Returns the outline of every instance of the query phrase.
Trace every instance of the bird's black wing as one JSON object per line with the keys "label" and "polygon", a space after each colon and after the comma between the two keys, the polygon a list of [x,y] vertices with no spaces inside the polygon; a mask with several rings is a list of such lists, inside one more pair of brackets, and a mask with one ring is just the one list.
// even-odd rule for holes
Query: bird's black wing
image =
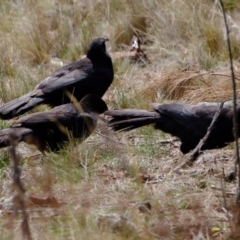
{"label": "bird's black wing", "polygon": [[69,103],[70,104],[65,104],[54,108],[50,111],[40,112],[31,114],[23,117],[17,120],[13,121],[13,126],[18,125],[19,126],[30,128],[38,128],[38,129],[50,127],[54,126],[54,125],[59,123],[66,127],[75,127],[71,125],[77,121],[78,123],[82,122],[87,121],[93,122],[93,117],[91,113],[83,112],[78,111],[73,104]]}
{"label": "bird's black wing", "polygon": [[54,92],[59,90],[63,90],[63,89],[73,85],[79,82],[81,82],[83,89],[85,84],[88,84],[88,76],[89,76],[87,72],[77,69],[74,70],[59,78],[55,77],[51,77],[47,78],[36,87],[31,96],[34,97],[40,97],[46,94],[50,94]]}
{"label": "bird's black wing", "polygon": [[71,104],[65,104],[54,108],[50,111],[40,112],[31,114],[23,117],[17,120],[13,121],[14,124],[20,124],[21,126],[28,127],[35,127],[40,128],[46,126],[47,123],[49,123],[64,122],[72,118],[77,117],[78,113],[74,106]]}

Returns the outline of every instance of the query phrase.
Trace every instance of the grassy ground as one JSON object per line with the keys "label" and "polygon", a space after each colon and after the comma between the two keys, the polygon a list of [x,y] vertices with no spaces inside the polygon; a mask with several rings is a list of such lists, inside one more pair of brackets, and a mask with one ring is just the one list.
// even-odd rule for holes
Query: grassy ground
{"label": "grassy ground", "polygon": [[[237,182],[227,183],[223,176],[234,168],[234,153],[232,145],[224,149],[205,152],[194,165],[177,173],[172,170],[180,163],[182,155],[179,150],[179,143],[169,135],[155,131],[150,127],[146,127],[126,133],[113,133],[101,122],[95,133],[81,145],[73,142],[57,155],[51,153],[44,156],[39,155],[33,147],[19,144],[18,151],[21,158],[22,180],[27,191],[25,199],[28,213],[31,233],[34,239],[239,239],[238,213],[235,204]],[[105,0],[100,1],[46,0],[41,1],[25,0],[0,1],[0,85],[0,102],[4,103],[33,89],[38,83],[63,64],[78,59],[84,54],[89,43],[93,38],[101,36],[110,38],[107,48],[112,55],[119,50],[119,44],[129,44],[134,34],[140,36],[149,61],[145,64],[133,63],[127,58],[114,60],[115,77],[114,82],[104,97],[110,108],[131,108],[148,109],[151,102],[168,102],[172,101],[194,103],[205,101],[217,101],[228,100],[232,98],[228,56],[223,19],[218,1],[200,0],[163,0],[159,1]],[[12,195],[12,171],[7,150],[1,150],[0,155],[0,215],[1,239],[21,239],[21,215],[13,219]],[[240,79],[239,61],[240,53],[240,6],[238,0],[224,0],[227,10],[236,76]],[[7,127],[8,122],[0,121],[1,128]],[[45,110],[47,106],[41,106],[32,111]]]}

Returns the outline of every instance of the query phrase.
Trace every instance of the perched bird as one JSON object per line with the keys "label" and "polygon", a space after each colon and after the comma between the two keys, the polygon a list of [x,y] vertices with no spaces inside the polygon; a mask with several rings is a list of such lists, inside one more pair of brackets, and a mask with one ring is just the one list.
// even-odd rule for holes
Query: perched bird
{"label": "perched bird", "polygon": [[[205,135],[209,126],[211,123],[213,118],[219,107],[217,105],[209,104],[203,104],[193,105],[172,103],[174,104],[164,104],[152,103],[153,111],[137,110],[133,109],[117,110],[110,110],[105,112],[104,114],[111,117],[108,123],[110,127],[116,131],[126,131],[130,130],[154,123],[154,128],[170,134],[179,138],[181,142],[180,150],[185,154],[195,148],[199,142]],[[218,117],[208,138],[200,150],[209,149],[222,148],[234,141],[233,128],[233,109],[229,107],[223,107]],[[238,119],[240,119],[240,106],[237,111],[238,113]]]}
{"label": "perched bird", "polygon": [[55,107],[49,111],[34,113],[23,117],[17,120],[13,120],[13,126],[9,128],[0,131],[0,148],[6,147],[11,145],[12,141],[19,142],[23,141],[29,144],[33,144],[42,152],[50,150],[57,153],[71,137],[78,139],[82,141],[88,137],[94,130],[97,123],[98,115],[107,110],[107,105],[102,99],[95,95],[90,94],[81,99],[80,103],[76,104],[70,103]]}
{"label": "perched bird", "polygon": [[63,104],[71,102],[68,96],[64,95],[66,91],[70,92],[79,102],[86,94],[94,94],[100,97],[102,97],[112,82],[114,77],[113,67],[111,58],[106,50],[105,42],[109,39],[102,38],[98,38],[93,40],[89,46],[86,57],[63,67],[54,72],[51,76],[44,79],[41,83],[37,85],[33,91],[5,104],[0,107],[0,118],[5,119],[9,119],[24,113],[40,104],[47,104],[53,107]]}

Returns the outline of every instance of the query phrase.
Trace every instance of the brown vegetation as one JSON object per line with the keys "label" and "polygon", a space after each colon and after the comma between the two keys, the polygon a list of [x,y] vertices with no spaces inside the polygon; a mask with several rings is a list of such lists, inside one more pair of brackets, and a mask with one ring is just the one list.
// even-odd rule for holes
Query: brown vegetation
{"label": "brown vegetation", "polygon": [[[231,146],[221,150],[206,151],[190,168],[183,169],[177,173],[172,170],[179,165],[179,142],[160,132],[156,132],[150,126],[127,133],[116,134],[108,130],[102,122],[96,132],[85,142],[80,145],[74,139],[57,155],[53,153],[42,156],[33,148],[19,144],[18,151],[21,161],[20,165],[22,169],[21,180],[26,189],[25,200],[31,234],[33,239],[199,239],[239,239],[239,212],[235,207],[236,182],[225,182],[225,175],[232,171],[234,166],[234,154]],[[115,80],[103,98],[110,108],[131,108],[148,109],[151,102],[177,102],[196,103],[204,101],[217,101],[230,100],[232,96],[228,57],[222,13],[217,1],[201,0],[172,0],[152,1],[114,0],[96,1],[10,0],[0,2],[0,17],[1,21],[0,36],[0,103],[5,103],[32,90],[38,83],[63,64],[71,62],[85,54],[89,42],[96,37],[109,37],[108,49],[110,53],[119,52],[119,44],[129,45],[133,35],[140,37],[144,51],[151,61],[146,64],[133,63],[127,58],[114,60]],[[21,239],[21,217],[13,218],[13,209],[12,174],[9,164],[9,157],[7,151],[0,151],[0,215],[1,239]],[[239,66],[240,42],[240,9],[238,0],[224,0],[227,10],[236,76],[240,80]],[[150,203],[151,209],[143,210],[146,202]],[[46,106],[42,106],[32,111],[46,110]],[[9,123],[1,121],[1,128],[5,128]]]}

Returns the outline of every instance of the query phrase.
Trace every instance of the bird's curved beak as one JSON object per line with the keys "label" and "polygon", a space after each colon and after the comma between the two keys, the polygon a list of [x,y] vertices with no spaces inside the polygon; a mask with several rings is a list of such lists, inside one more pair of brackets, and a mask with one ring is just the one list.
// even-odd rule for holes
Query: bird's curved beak
{"label": "bird's curved beak", "polygon": [[109,39],[107,38],[105,38],[105,42],[109,41]]}

